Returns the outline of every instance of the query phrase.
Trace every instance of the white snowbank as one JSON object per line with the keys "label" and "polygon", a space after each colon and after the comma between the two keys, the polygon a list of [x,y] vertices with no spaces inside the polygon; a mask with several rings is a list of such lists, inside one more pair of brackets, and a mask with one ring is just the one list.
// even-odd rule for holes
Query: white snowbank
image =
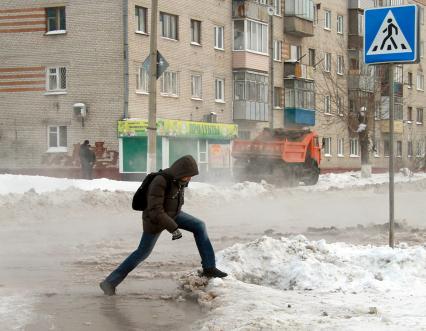
{"label": "white snowbank", "polygon": [[426,251],[424,246],[409,247],[404,244],[393,250],[387,247],[356,246],[340,243],[328,244],[324,241],[309,241],[301,235],[290,239],[286,238],[274,239],[267,237],[245,244],[237,244],[219,253],[218,258],[220,267],[229,272],[229,276],[223,280],[211,280],[205,289],[185,286],[198,294],[199,303],[210,310],[206,318],[195,325],[193,329],[208,330],[366,330],[424,330],[426,323]]}
{"label": "white snowbank", "polygon": [[[50,192],[58,190],[65,190],[71,188],[75,188],[86,191],[98,190],[134,192],[139,186],[140,182],[116,181],[103,178],[91,180],[72,179],[35,176],[0,174],[0,195],[12,193],[22,194],[28,191],[32,190],[38,193]],[[234,197],[243,198],[247,198],[268,193],[275,190],[274,186],[263,181],[259,183],[250,182],[222,184],[214,184],[195,182],[191,182],[189,188],[201,196],[208,196],[212,194],[221,195],[226,199],[231,199]],[[314,191],[320,191],[327,190],[331,188],[343,188],[360,187],[370,185],[388,183],[388,174],[373,174],[371,178],[361,178],[360,172],[347,172],[338,174],[334,173],[325,174],[320,176],[318,184],[314,186],[301,186],[295,189]],[[426,173],[418,173],[408,176],[398,172],[395,176],[395,182],[398,183],[414,181],[426,179]]]}
{"label": "white snowbank", "polygon": [[98,189],[102,190],[115,191],[119,190],[124,191],[135,191],[140,184],[136,182],[116,181],[103,178],[102,179],[86,180],[59,178],[41,176],[36,176],[16,175],[2,174],[0,177],[0,194],[17,193],[23,193],[32,190],[36,191],[38,193],[50,192],[58,190],[65,190],[69,188],[76,188],[87,191]]}

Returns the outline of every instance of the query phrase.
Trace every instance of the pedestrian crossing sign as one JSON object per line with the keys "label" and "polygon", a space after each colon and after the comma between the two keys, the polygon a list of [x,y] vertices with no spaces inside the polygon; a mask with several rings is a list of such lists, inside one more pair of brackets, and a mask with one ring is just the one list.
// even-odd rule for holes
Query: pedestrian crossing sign
{"label": "pedestrian crossing sign", "polygon": [[364,36],[364,61],[366,64],[385,63],[412,63],[418,61],[418,10],[416,5],[406,5],[408,6],[389,7],[385,7],[370,9],[366,9],[364,15],[364,25],[365,29]]}

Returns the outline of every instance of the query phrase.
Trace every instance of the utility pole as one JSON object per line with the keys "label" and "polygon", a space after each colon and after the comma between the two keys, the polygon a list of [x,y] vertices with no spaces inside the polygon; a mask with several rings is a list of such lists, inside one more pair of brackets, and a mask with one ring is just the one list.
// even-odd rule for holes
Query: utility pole
{"label": "utility pole", "polygon": [[389,130],[389,145],[390,149],[389,162],[389,246],[393,248],[395,243],[394,234],[394,64],[390,62],[389,67]]}
{"label": "utility pole", "polygon": [[157,74],[157,32],[158,10],[158,0],[151,0],[151,20],[150,43],[150,67],[149,74],[150,78],[149,85],[150,88],[149,93],[149,103],[148,134],[148,165],[147,173],[156,171],[156,139],[157,137],[156,118]]}
{"label": "utility pole", "polygon": [[272,0],[270,2],[270,7],[268,11],[269,17],[269,127],[273,130],[274,124],[273,112],[274,106],[274,79],[273,56],[274,58],[273,49],[273,28],[274,6],[274,1]]}

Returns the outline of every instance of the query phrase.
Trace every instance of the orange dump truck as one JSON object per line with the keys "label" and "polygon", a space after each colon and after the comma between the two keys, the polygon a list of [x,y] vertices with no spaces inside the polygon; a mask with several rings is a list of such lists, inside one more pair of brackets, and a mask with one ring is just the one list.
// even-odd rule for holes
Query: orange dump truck
{"label": "orange dump truck", "polygon": [[235,159],[234,170],[234,177],[239,181],[243,180],[256,181],[265,180],[270,183],[281,185],[293,186],[303,182],[307,185],[315,185],[318,180],[320,170],[321,152],[317,133],[306,129],[270,129],[266,128],[258,137],[253,140],[234,140],[232,147],[232,155]]}

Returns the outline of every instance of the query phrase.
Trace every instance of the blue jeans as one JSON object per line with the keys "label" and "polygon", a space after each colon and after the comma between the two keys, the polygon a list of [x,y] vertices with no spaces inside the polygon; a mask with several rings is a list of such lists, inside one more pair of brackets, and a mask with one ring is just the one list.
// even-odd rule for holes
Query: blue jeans
{"label": "blue jeans", "polygon": [[[201,257],[201,263],[203,268],[210,268],[215,267],[215,254],[207,233],[205,223],[198,219],[184,212],[180,212],[175,220],[179,228],[193,233],[199,253]],[[137,249],[124,260],[117,269],[112,272],[106,279],[111,285],[115,287],[122,282],[127,275],[137,266],[149,256],[153,249],[161,233],[156,234],[152,234],[144,232],[139,245]]]}

